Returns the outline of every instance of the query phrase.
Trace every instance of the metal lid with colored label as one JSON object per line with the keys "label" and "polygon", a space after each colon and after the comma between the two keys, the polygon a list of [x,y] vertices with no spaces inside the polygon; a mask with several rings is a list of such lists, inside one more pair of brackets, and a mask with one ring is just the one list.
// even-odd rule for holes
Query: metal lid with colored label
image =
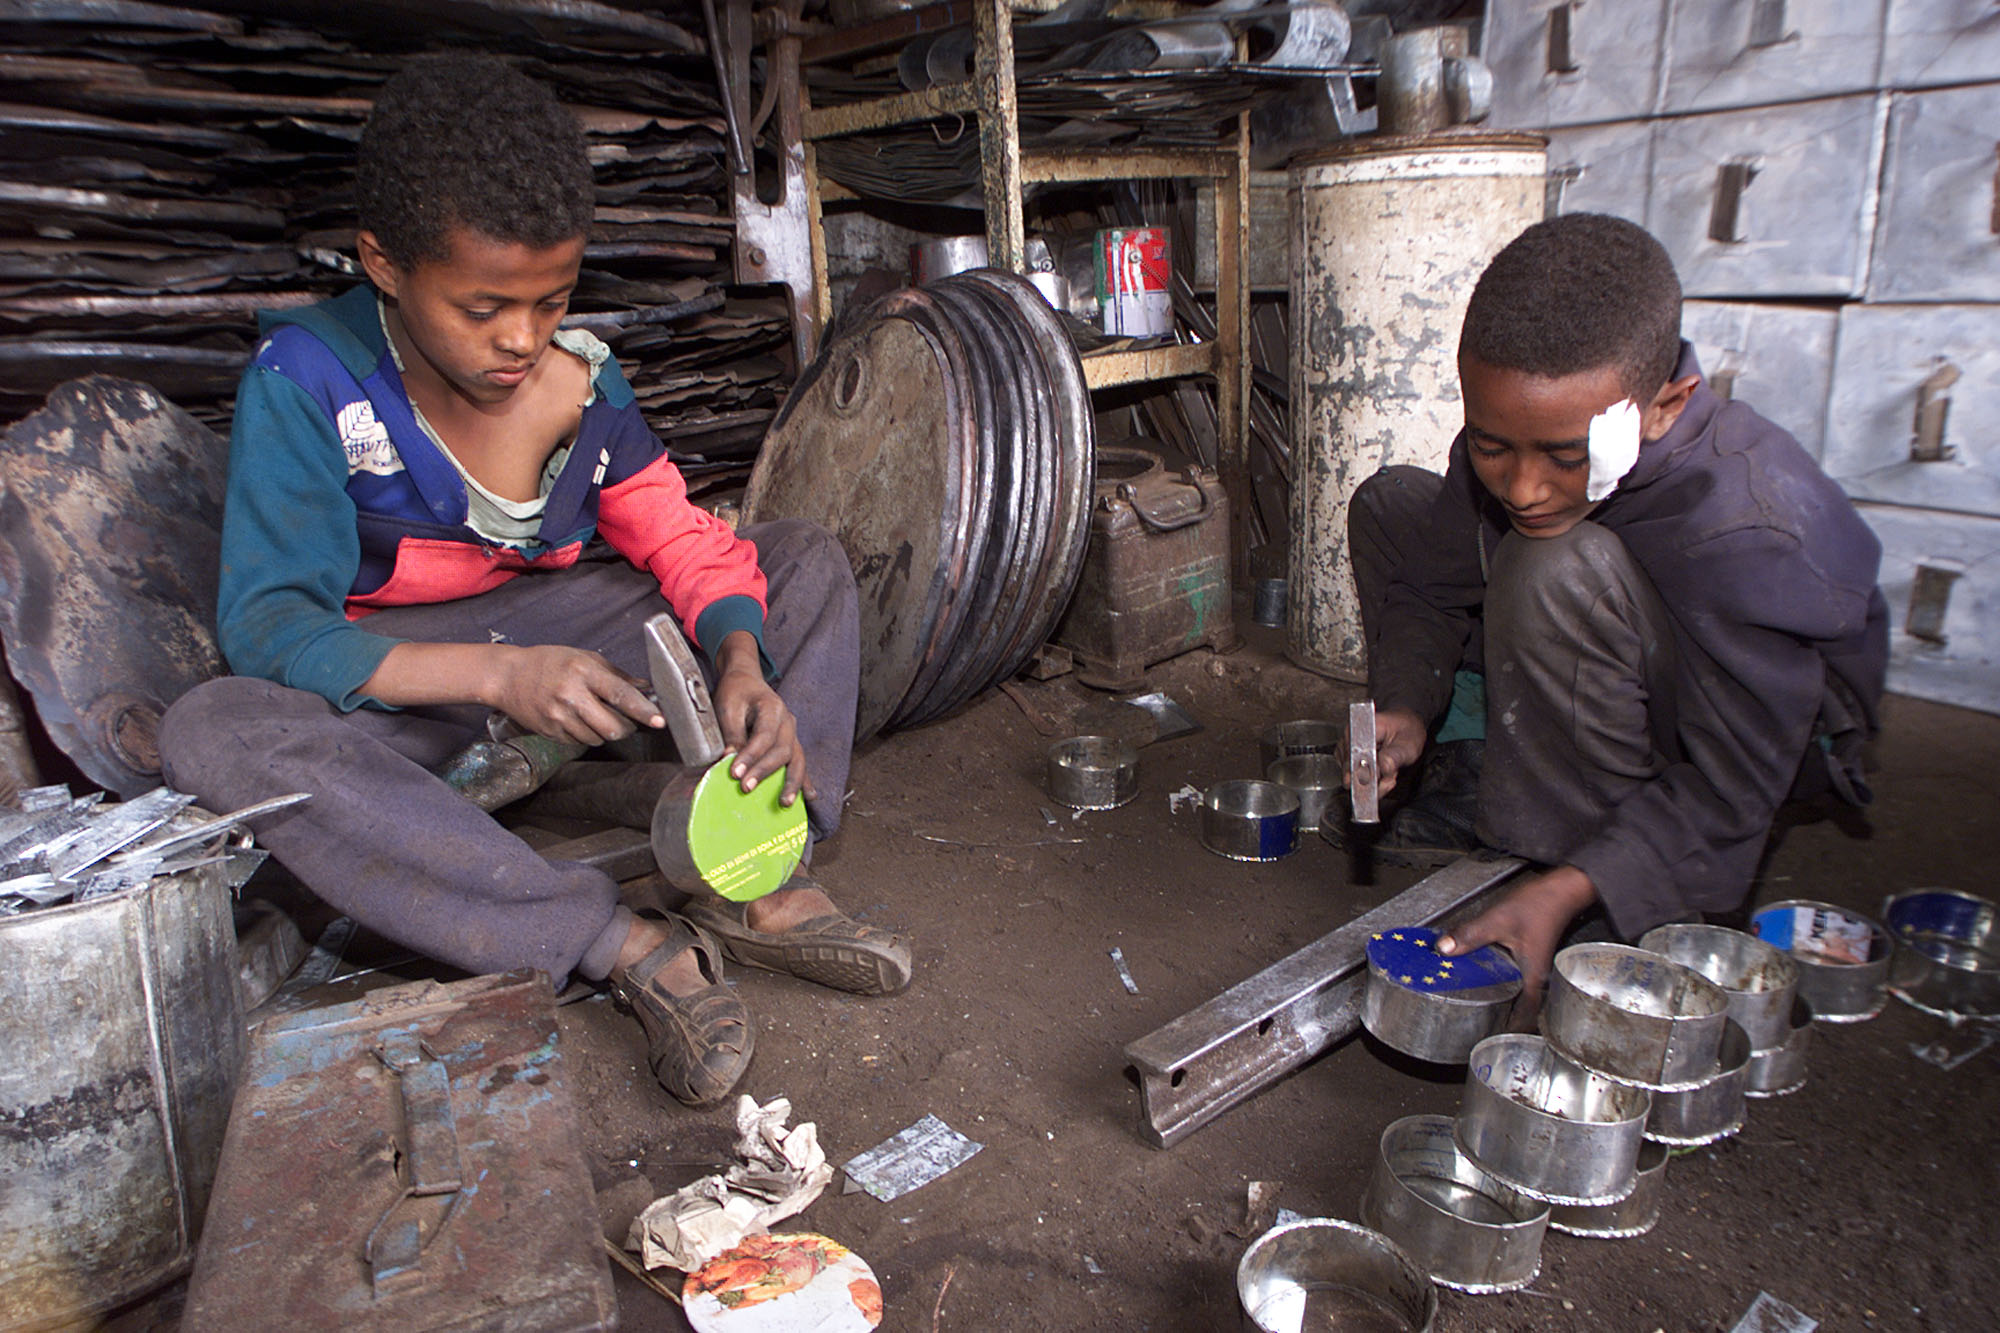
{"label": "metal lid with colored label", "polygon": [[723,899],[748,903],[777,889],[790,878],[800,861],[808,836],[806,808],[802,799],[787,807],[779,803],[786,771],[779,769],[747,794],[728,771],[736,756],[727,754],[706,770],[692,797],[687,818],[686,840],[689,857],[703,882]]}

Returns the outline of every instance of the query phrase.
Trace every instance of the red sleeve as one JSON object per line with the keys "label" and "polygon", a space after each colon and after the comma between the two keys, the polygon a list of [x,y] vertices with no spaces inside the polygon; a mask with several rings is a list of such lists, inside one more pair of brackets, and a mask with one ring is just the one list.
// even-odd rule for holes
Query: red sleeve
{"label": "red sleeve", "polygon": [[615,550],[656,577],[663,593],[691,637],[702,611],[721,598],[734,595],[748,596],[767,612],[765,577],[757,565],[755,545],[736,536],[726,523],[691,503],[680,471],[662,454],[635,474],[600,491],[598,529]]}

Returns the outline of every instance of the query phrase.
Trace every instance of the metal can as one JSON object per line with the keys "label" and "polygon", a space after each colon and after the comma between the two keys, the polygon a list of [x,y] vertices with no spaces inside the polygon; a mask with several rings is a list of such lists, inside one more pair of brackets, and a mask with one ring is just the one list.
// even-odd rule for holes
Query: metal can
{"label": "metal can", "polygon": [[1095,276],[1102,330],[1107,334],[1140,337],[1172,333],[1173,323],[1170,288],[1171,254],[1169,230],[1163,227],[1103,228],[1097,234]]}

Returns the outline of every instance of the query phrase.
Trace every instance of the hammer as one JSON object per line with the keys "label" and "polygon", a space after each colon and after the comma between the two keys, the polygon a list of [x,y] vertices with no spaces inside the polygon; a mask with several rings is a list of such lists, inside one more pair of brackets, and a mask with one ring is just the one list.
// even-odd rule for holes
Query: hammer
{"label": "hammer", "polygon": [[[558,785],[577,798],[559,803],[563,808],[545,808],[547,803],[537,801],[536,812],[606,820],[641,828],[651,826],[652,801],[647,804],[642,818],[625,818],[635,788],[652,788],[655,798],[667,779],[689,769],[705,769],[723,754],[725,746],[698,660],[669,612],[650,617],[643,628],[653,695],[681,761],[673,764],[588,763],[576,767],[588,770]],[[489,717],[490,739],[475,742],[434,771],[478,807],[492,812],[541,790],[588,747],[527,732],[500,713]],[[670,770],[655,775],[659,782],[634,782],[642,773],[634,770]]]}

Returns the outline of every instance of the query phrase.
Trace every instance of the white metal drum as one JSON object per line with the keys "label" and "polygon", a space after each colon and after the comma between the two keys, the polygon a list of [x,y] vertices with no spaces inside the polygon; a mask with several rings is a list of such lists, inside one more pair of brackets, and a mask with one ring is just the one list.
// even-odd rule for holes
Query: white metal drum
{"label": "white metal drum", "polygon": [[2000,520],[1865,504],[1860,509],[1884,545],[1881,584],[1891,614],[1891,654],[1888,688],[1893,692],[2000,714]]}
{"label": "white metal drum", "polygon": [[[1870,301],[2000,301],[2000,230],[1996,230],[1995,142],[2000,136],[2000,82],[1981,86],[1898,95],[1892,99],[1881,199],[1868,287]],[[2000,49],[1995,50],[1990,77],[2000,78]],[[1994,27],[2000,30],[2000,10],[1994,11]]]}
{"label": "white metal drum", "polygon": [[1533,128],[1635,119],[1654,112],[1666,8],[1664,0],[1488,0],[1482,55],[1494,77],[1493,109],[1488,123],[1494,127]]}
{"label": "white metal drum", "polygon": [[1670,113],[1763,105],[1874,90],[1881,48],[1884,0],[1676,0],[1669,6],[1660,109]]}
{"label": "white metal drum", "polygon": [[1821,457],[1839,314],[1833,310],[1810,306],[1739,302],[1687,301],[1683,305],[1682,333],[1694,348],[1712,388],[1720,395],[1747,403],[1766,418],[1789,431],[1814,458]]}
{"label": "white metal drum", "polygon": [[1348,502],[1359,484],[1384,465],[1409,463],[1442,472],[1463,420],[1455,353],[1466,306],[1479,274],[1502,247],[1543,215],[1546,155],[1540,135],[1456,133],[1365,141],[1297,158],[1290,165],[1294,226],[1290,376],[1293,460],[1287,646],[1292,661],[1347,681],[1366,679],[1358,599],[1347,555]]}
{"label": "white metal drum", "polygon": [[1548,174],[1545,207],[1548,217],[1583,212],[1612,214],[1644,226],[1652,176],[1653,124],[1644,120],[1557,129],[1549,131]]}
{"label": "white metal drum", "polygon": [[1852,297],[1861,294],[1865,280],[1886,97],[1872,95],[1665,119],[1656,124],[1653,179],[1647,225],[1674,258],[1686,295],[1700,297]]}
{"label": "white metal drum", "polygon": [[1918,305],[1889,306],[1849,305],[1841,310],[1823,466],[1853,496],[1861,499],[2000,517],[2000,444],[1992,425],[2000,413],[2000,306]]}
{"label": "white metal drum", "polygon": [[1888,0],[1881,77],[1882,85],[1893,88],[1927,87],[1992,80],[2000,69],[2000,16],[1991,0]]}

